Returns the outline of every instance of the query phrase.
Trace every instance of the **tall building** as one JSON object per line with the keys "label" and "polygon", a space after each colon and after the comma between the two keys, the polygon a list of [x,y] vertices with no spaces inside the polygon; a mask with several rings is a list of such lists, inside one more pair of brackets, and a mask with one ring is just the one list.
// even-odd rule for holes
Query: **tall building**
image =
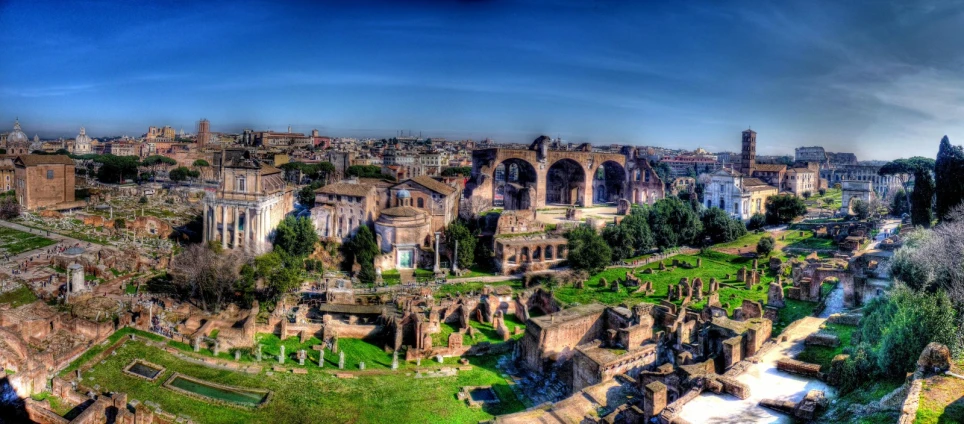
{"label": "tall building", "polygon": [[739,172],[748,176],[752,174],[752,171],[756,164],[756,132],[750,129],[748,129],[742,132],[742,139],[741,158]]}
{"label": "tall building", "polygon": [[197,141],[199,146],[203,147],[209,143],[211,138],[210,129],[210,122],[206,119],[201,119],[197,124]]}
{"label": "tall building", "polygon": [[67,155],[20,155],[14,162],[14,187],[18,203],[26,210],[33,210],[73,202],[75,198],[74,188],[75,182],[74,162]]}

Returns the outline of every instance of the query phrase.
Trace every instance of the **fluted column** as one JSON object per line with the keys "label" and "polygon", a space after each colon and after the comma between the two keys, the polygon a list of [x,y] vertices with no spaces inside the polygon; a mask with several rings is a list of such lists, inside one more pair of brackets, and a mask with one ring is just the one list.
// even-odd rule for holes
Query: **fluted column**
{"label": "fluted column", "polygon": [[233,237],[233,244],[232,248],[238,248],[240,239],[239,235],[240,225],[239,227],[240,207],[233,207],[234,222],[233,226],[234,230]]}
{"label": "fluted column", "polygon": [[221,224],[221,236],[222,248],[227,248],[227,207],[223,205],[221,207],[221,213],[222,217]]}

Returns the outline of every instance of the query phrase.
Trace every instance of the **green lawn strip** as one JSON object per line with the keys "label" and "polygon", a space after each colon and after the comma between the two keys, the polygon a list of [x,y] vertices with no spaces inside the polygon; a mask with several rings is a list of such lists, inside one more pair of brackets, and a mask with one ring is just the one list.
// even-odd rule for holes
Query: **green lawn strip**
{"label": "green lawn strip", "polygon": [[483,287],[488,286],[496,287],[501,286],[508,286],[514,291],[522,290],[523,288],[521,280],[513,279],[515,280],[509,280],[497,282],[474,282],[450,283],[444,284],[435,291],[435,297],[443,297],[449,294],[457,295],[462,293],[475,292],[481,291]]}
{"label": "green lawn strip", "polygon": [[[919,408],[916,415],[915,424],[964,423],[964,398],[960,397],[964,394],[964,381],[948,376],[933,376],[923,381],[922,386]],[[952,371],[959,373],[960,369],[952,369]]]}
{"label": "green lawn strip", "polygon": [[[279,422],[289,423],[342,422],[365,423],[472,423],[490,419],[493,415],[514,412],[524,408],[509,389],[508,384],[495,367],[496,359],[488,357],[473,357],[469,360],[476,366],[470,371],[460,371],[456,377],[432,378],[414,378],[410,371],[376,372],[351,379],[337,379],[327,370],[308,366],[309,375],[280,373],[252,375],[207,367],[182,360],[162,350],[151,348],[139,342],[128,342],[114,355],[107,357],[104,364],[97,364],[84,375],[93,380],[85,380],[86,385],[98,384],[105,390],[127,393],[131,399],[150,400],[159,404],[163,409],[188,416],[200,423]],[[174,371],[202,380],[239,387],[272,390],[270,402],[258,409],[246,409],[217,406],[161,388],[162,384]],[[455,397],[461,386],[491,385],[503,401],[493,408],[480,409],[470,408]],[[143,359],[167,368],[157,381],[151,382],[124,374],[122,368],[135,359]],[[345,338],[338,343],[346,352],[346,363],[351,355],[362,352]]]}
{"label": "green lawn strip", "polygon": [[145,338],[157,341],[162,341],[166,339],[161,336],[128,327],[125,327],[108,336],[106,343],[97,344],[86,351],[73,361],[57,375],[64,376],[74,371],[79,368],[85,363],[108,347],[122,338],[132,333]]}
{"label": "green lawn strip", "polygon": [[8,304],[13,308],[14,308],[31,303],[37,300],[37,298],[33,292],[26,286],[22,285],[16,289],[0,294],[0,304]]}
{"label": "green lawn strip", "polygon": [[856,327],[828,323],[821,331],[834,334],[838,336],[840,343],[837,347],[813,346],[814,345],[806,346],[802,352],[797,355],[796,359],[802,361],[821,365],[821,371],[828,372],[832,359],[843,352],[846,347],[850,346],[851,342],[851,337]]}
{"label": "green lawn strip", "polygon": [[56,241],[37,235],[5,227],[0,226],[0,247],[7,253],[11,255],[15,255],[23,252],[45,247],[56,244]]}
{"label": "green lawn strip", "polygon": [[791,299],[785,299],[785,306],[779,309],[777,321],[773,323],[773,329],[772,334],[775,336],[780,334],[788,326],[795,321],[813,314],[815,308],[818,303]]}
{"label": "green lawn strip", "polygon": [[[615,279],[623,281],[629,268],[611,268],[590,277],[583,288],[579,289],[569,286],[555,288],[554,292],[556,299],[565,304],[585,304],[596,302],[612,305],[626,304],[631,305],[643,302],[656,304],[667,298],[669,284],[678,284],[684,276],[691,282],[698,277],[703,280],[705,294],[711,278],[716,278],[720,283],[720,303],[729,304],[728,313],[740,306],[743,299],[765,303],[768,285],[774,278],[768,270],[761,274],[760,283],[747,290],[744,283],[736,281],[737,271],[743,267],[752,265],[752,259],[713,251],[694,255],[677,255],[663,260],[668,270],[658,271],[658,262],[635,268],[634,274],[644,281],[653,281],[654,294],[633,293],[637,289],[620,284],[619,291],[613,291],[610,286]],[[702,259],[702,267],[690,269],[678,267],[674,270],[669,269],[673,259],[695,265],[697,258]],[[696,309],[700,309],[706,304],[704,300],[690,305]],[[601,278],[606,278],[607,282],[605,287],[600,285]],[[642,273],[646,269],[654,269],[652,274]],[[674,301],[678,306],[681,301]]]}
{"label": "green lawn strip", "polygon": [[386,270],[382,271],[382,279],[385,284],[389,286],[396,285],[400,283],[400,272],[396,269],[392,269],[390,270]]}

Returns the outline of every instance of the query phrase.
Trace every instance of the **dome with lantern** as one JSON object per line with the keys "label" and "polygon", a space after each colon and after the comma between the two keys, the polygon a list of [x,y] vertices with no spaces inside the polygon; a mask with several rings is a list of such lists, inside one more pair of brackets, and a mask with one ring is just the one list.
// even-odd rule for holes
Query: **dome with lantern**
{"label": "dome with lantern", "polygon": [[18,119],[16,119],[14,126],[13,131],[8,134],[7,139],[7,143],[29,143],[29,139],[27,135],[23,132]]}
{"label": "dome with lantern", "polygon": [[83,154],[91,152],[91,147],[92,139],[87,135],[84,127],[80,127],[80,133],[76,136],[74,144],[74,152],[78,154]]}

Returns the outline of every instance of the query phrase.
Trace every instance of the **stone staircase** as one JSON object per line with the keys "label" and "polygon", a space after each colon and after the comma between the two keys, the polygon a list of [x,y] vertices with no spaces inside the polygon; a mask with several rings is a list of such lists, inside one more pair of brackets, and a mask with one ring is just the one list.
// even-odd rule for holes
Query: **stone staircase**
{"label": "stone staircase", "polygon": [[407,269],[409,270],[399,270],[400,278],[400,284],[404,285],[409,284],[413,284],[416,282],[414,272],[414,270]]}

